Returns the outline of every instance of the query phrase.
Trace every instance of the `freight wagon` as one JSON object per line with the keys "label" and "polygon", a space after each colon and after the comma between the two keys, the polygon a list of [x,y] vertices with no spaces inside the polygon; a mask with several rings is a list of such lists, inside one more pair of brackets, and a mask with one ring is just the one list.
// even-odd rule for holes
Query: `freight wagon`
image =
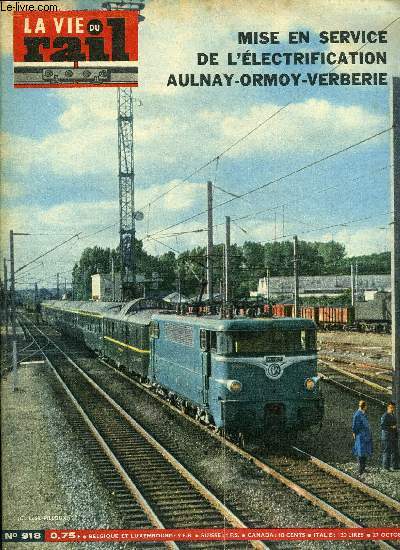
{"label": "freight wagon", "polygon": [[386,333],[390,332],[391,324],[391,300],[390,293],[384,292],[380,292],[375,295],[374,300],[362,302],[357,302],[355,305],[355,324],[360,331],[367,332],[382,332]]}

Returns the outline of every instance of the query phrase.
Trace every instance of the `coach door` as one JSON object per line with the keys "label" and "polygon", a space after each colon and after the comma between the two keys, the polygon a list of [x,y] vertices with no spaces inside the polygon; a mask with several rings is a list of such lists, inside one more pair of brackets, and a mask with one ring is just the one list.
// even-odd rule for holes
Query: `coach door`
{"label": "coach door", "polygon": [[204,405],[208,405],[209,384],[209,380],[211,373],[211,352],[212,332],[204,329],[200,329],[200,344],[201,354],[202,376],[202,396]]}

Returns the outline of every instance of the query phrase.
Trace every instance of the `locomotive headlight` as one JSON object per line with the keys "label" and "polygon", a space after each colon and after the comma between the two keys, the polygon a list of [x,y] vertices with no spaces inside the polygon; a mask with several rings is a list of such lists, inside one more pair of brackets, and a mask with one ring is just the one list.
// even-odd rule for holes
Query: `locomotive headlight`
{"label": "locomotive headlight", "polygon": [[242,387],[242,385],[240,381],[236,380],[229,380],[227,384],[228,389],[233,393],[238,393],[241,391]]}
{"label": "locomotive headlight", "polygon": [[312,391],[315,387],[315,381],[313,379],[309,378],[305,380],[305,386],[308,391]]}

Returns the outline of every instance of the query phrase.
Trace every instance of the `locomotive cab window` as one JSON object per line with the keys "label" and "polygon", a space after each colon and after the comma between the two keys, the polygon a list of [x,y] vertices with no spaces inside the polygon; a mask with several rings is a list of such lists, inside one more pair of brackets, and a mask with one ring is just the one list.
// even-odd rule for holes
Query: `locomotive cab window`
{"label": "locomotive cab window", "polygon": [[251,355],[255,356],[273,354],[291,355],[313,353],[316,348],[316,337],[315,330],[311,329],[305,330],[273,330],[253,332],[235,332],[229,335],[232,342],[231,348],[233,353],[237,355]]}

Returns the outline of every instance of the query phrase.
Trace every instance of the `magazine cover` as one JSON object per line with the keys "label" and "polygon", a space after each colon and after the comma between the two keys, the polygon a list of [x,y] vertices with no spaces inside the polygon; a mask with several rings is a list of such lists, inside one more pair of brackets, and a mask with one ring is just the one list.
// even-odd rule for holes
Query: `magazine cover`
{"label": "magazine cover", "polygon": [[1,261],[2,543],[6,549],[47,548],[296,549],[400,549],[400,465],[398,427],[400,420],[400,2],[396,0],[252,0],[248,2],[221,0],[21,0],[0,2]]}

